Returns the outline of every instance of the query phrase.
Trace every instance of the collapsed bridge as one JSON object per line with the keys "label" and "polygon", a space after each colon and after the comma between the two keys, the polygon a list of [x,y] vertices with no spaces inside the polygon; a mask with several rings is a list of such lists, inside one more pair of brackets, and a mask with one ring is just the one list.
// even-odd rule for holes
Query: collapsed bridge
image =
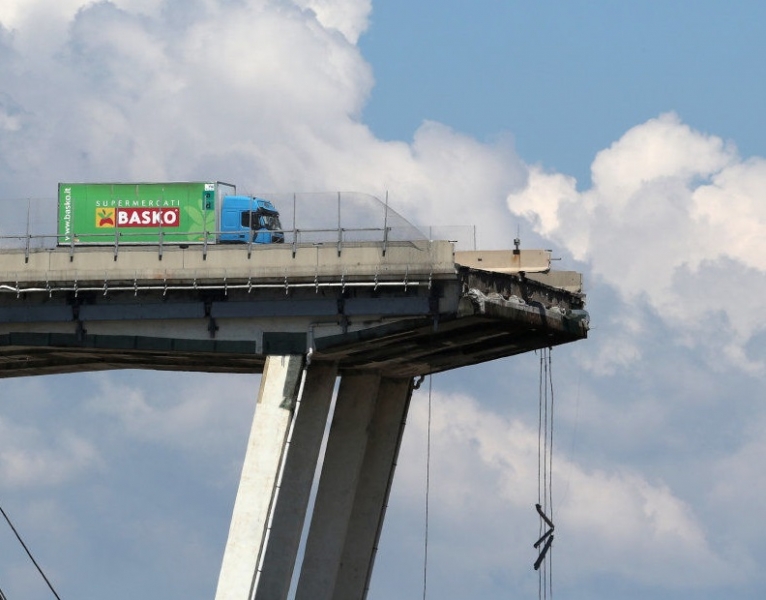
{"label": "collapsed bridge", "polygon": [[[589,327],[578,273],[550,271],[550,253],[539,251],[456,252],[448,241],[419,240],[375,243],[240,246],[135,246],[113,251],[103,247],[7,250],[0,253],[0,378],[125,368],[264,374],[218,586],[217,599],[285,599],[294,573],[298,572],[297,599],[365,598],[409,402],[416,377],[584,339]],[[298,549],[317,463],[322,467],[302,563],[298,564]],[[326,426],[331,422],[326,450],[319,456]],[[332,416],[331,403],[337,379],[341,378]]]}

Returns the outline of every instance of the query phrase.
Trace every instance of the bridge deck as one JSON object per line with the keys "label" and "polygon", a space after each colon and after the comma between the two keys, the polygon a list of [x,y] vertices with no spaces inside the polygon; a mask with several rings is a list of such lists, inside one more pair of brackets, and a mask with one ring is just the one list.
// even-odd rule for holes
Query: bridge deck
{"label": "bridge deck", "polygon": [[339,362],[340,370],[372,369],[402,377],[450,369],[584,338],[588,333],[583,294],[545,284],[545,277],[490,273],[456,265],[450,242],[433,242],[345,245],[339,253],[337,245],[286,246],[140,247],[120,248],[116,255],[112,248],[63,248],[33,252],[9,251],[0,252],[0,377],[122,368],[232,372],[259,372],[269,354],[309,353],[311,360]]}

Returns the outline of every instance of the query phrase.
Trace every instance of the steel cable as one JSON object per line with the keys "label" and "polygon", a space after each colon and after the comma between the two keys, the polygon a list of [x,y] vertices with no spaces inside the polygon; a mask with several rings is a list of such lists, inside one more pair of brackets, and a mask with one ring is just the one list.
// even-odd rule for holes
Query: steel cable
{"label": "steel cable", "polygon": [[36,568],[57,600],[61,600],[51,583],[33,556],[8,516],[0,505],[0,511],[13,532],[17,539]]}

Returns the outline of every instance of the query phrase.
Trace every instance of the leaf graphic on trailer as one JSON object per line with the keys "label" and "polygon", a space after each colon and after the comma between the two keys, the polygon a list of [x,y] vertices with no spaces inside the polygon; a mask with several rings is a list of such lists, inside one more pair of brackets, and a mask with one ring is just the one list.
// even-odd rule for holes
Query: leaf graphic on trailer
{"label": "leaf graphic on trailer", "polygon": [[214,225],[214,214],[212,210],[204,211],[196,207],[187,206],[185,210],[187,215],[193,224],[197,226],[198,229],[203,230],[207,224],[207,229],[212,229]]}

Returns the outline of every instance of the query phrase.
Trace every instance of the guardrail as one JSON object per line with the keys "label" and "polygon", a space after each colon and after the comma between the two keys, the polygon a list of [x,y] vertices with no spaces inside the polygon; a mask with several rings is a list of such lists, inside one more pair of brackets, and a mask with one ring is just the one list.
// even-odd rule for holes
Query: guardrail
{"label": "guardrail", "polygon": [[[427,242],[426,236],[396,236],[394,228],[384,228],[303,229],[289,230],[270,230],[271,233],[283,233],[284,242],[266,244],[253,242],[219,242],[221,231],[194,231],[181,233],[164,231],[159,231],[157,242],[131,241],[131,238],[145,237],[146,233],[120,232],[100,234],[88,232],[87,239],[103,238],[103,242],[91,241],[84,243],[77,242],[78,236],[76,232],[69,234],[34,234],[0,235],[0,249],[23,249],[27,262],[31,251],[36,250],[68,249],[71,257],[80,249],[97,247],[104,248],[113,248],[115,261],[118,257],[120,248],[140,246],[145,247],[157,247],[160,261],[165,247],[169,246],[199,249],[205,258],[209,247],[221,245],[239,247],[246,251],[249,259],[254,249],[278,244],[290,247],[294,258],[299,247],[333,245],[337,246],[338,257],[345,246],[363,243],[375,243],[380,244],[384,257],[389,246],[393,244]],[[189,241],[189,236],[199,238],[200,241]],[[62,243],[66,237],[71,241]]]}
{"label": "guardrail", "polygon": [[[389,206],[387,198],[385,202],[371,195],[347,192],[327,193],[257,193],[258,197],[270,200],[279,210],[283,228],[284,243],[292,246],[293,256],[301,246],[337,244],[339,254],[345,245],[360,243],[380,243],[384,253],[391,243],[426,241],[430,239],[447,239],[455,243],[456,249],[476,249],[475,227],[468,225],[420,228],[411,224]],[[58,206],[55,198],[0,201],[4,218],[0,226],[0,248],[24,249],[26,258],[33,250],[69,247],[71,257],[80,247],[101,246],[114,248],[115,260],[121,247],[138,245],[157,246],[160,257],[165,246],[185,245],[191,248],[199,248],[206,255],[208,246],[217,242],[220,231],[176,232],[159,229],[157,241],[146,241],[146,235],[118,228],[106,233],[87,232],[88,244],[76,243],[77,232],[70,232],[64,244],[64,235],[57,233]],[[250,254],[258,245],[250,241],[240,245]],[[93,238],[103,237],[103,243],[92,243]],[[199,241],[189,241],[189,237],[198,237]],[[144,236],[142,241],[137,240],[135,236]],[[186,239],[177,239],[182,234]]]}

